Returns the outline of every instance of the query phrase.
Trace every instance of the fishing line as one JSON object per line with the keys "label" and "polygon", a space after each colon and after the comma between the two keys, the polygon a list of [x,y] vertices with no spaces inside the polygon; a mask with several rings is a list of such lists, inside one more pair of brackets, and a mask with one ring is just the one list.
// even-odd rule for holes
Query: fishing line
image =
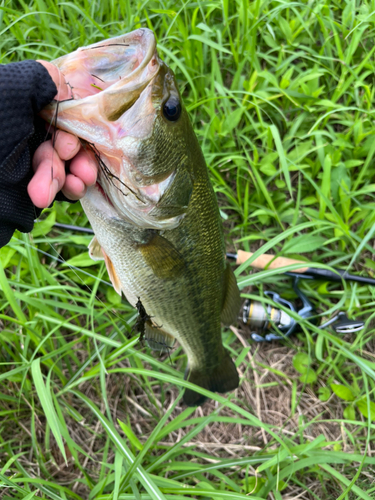
{"label": "fishing line", "polygon": [[[89,287],[75,271],[81,272],[97,281],[99,281],[108,286],[112,286],[112,284],[75,266],[68,264],[66,260],[59,254],[50,242],[47,242],[54,251],[58,256],[58,257],[55,256],[38,248],[30,243],[26,243],[23,241],[15,237],[16,241],[31,248],[44,255],[51,258],[53,260],[63,264],[66,264],[68,269],[72,270],[77,277],[77,278],[81,280],[82,284],[92,293],[93,290]],[[104,305],[105,305],[98,296],[94,296]],[[77,284],[73,281],[72,282],[73,284]],[[64,276],[68,279],[70,277]]]}
{"label": "fishing line", "polygon": [[[82,269],[72,265],[68,264],[67,263],[58,252],[54,248],[50,242],[49,244],[53,249],[59,257],[57,257],[49,253],[42,250],[37,247],[30,244],[28,244],[29,247],[46,256],[49,257],[55,261],[64,264],[66,264],[70,269],[78,271],[108,286],[112,286],[112,284],[98,277],[87,272]],[[19,242],[24,243],[22,240],[18,240]],[[92,292],[92,290],[89,291]]]}
{"label": "fishing line", "polygon": [[[30,243],[26,243],[29,247],[44,255],[45,255],[56,261],[67,265],[68,269],[72,270],[76,277],[81,281],[82,285],[88,289],[91,294],[93,291],[90,286],[85,283],[76,271],[81,272],[97,281],[99,281],[108,286],[112,287],[112,284],[75,266],[68,264],[66,260],[59,254],[50,242],[47,242],[52,249],[59,257],[52,255],[47,252],[43,251]],[[114,317],[127,325],[127,323],[121,317],[111,310],[107,308],[107,306],[95,293],[95,297]],[[25,242],[16,238],[21,244],[25,244]],[[71,295],[72,300],[76,301],[72,295]],[[76,285],[75,281],[71,282]],[[64,276],[68,279],[70,277]]]}
{"label": "fishing line", "polygon": [[[49,135],[52,135],[51,128],[52,126],[54,129],[52,144],[53,150],[52,154],[51,169],[51,181],[53,181],[53,156],[55,149],[55,145],[59,131],[57,127],[57,122],[60,103],[69,101],[74,100],[73,93],[73,88],[68,81],[66,84],[70,88],[72,97],[67,99],[61,100],[56,100],[56,107],[51,122],[47,122],[49,126],[48,126],[46,135],[44,141],[46,141]],[[59,89],[61,86],[62,79],[61,77],[61,73],[58,74],[60,79],[59,84]]]}
{"label": "fishing line", "polygon": [[108,44],[101,46],[90,47],[86,48],[83,48],[80,50],[84,51],[91,50],[95,50],[99,48],[105,48],[109,46],[131,46],[128,44],[124,44],[118,43],[120,44]]}
{"label": "fishing line", "polygon": [[[41,144],[47,141],[50,134],[51,136],[52,134],[51,129],[53,126],[57,132],[57,124],[58,110],[60,101],[56,101],[57,103],[52,120],[51,122],[45,122],[48,126],[44,140]],[[53,152],[52,150],[51,167],[51,183],[53,180],[53,158],[55,146],[55,143],[57,138],[57,134],[53,134],[52,144]],[[36,212],[35,205],[33,204],[34,215],[36,220],[38,218],[38,214]],[[66,99],[68,100],[72,100],[73,98],[71,99]],[[54,122],[54,125],[52,125],[52,122]],[[35,175],[36,171],[34,174]]]}
{"label": "fishing line", "polygon": [[[82,272],[87,275],[94,278],[96,281],[100,281],[109,286],[112,287],[112,284],[85,271],[83,271],[75,266],[72,266],[59,254],[50,242],[47,242],[50,246],[59,257],[59,258],[55,257],[55,259],[62,263],[67,265],[81,282],[83,286],[85,286],[92,294],[94,289],[91,289],[89,285],[86,284],[76,271]],[[122,318],[112,311],[111,312],[114,316],[114,317],[127,324]],[[106,304],[95,294],[95,298],[106,308],[107,308]],[[46,253],[45,251],[41,253]]]}
{"label": "fishing line", "polygon": [[[32,248],[38,252],[49,257],[55,261],[67,265],[69,269],[73,271],[76,276],[88,290],[92,293],[93,291],[82,279],[75,271],[79,271],[95,280],[113,288],[112,284],[75,266],[68,264],[66,260],[59,254],[50,242],[47,242],[52,249],[58,256],[58,257],[55,256],[38,248],[30,243],[25,243],[31,248]],[[137,315],[135,313],[129,320],[129,322],[127,322],[120,316],[113,311],[113,309],[109,309],[96,293],[95,295],[96,300],[107,310],[107,312],[122,323],[130,328],[130,323],[135,319]],[[165,352],[168,356],[172,366],[171,354],[172,348],[168,346],[161,342],[156,342],[165,348]],[[101,350],[97,345],[96,347],[98,356]],[[54,225],[66,226],[70,226],[57,223]],[[23,240],[16,239],[21,243],[25,244]],[[76,303],[74,297],[70,294],[72,300]],[[140,345],[144,348],[142,341]],[[163,351],[160,354],[161,357],[164,353]],[[91,231],[93,230],[87,229],[85,231]],[[131,331],[134,329],[134,325],[131,329]],[[77,285],[76,284],[73,280],[73,284]],[[126,332],[129,333],[127,329],[126,327]],[[71,226],[74,228],[77,226]],[[68,277],[65,278],[69,279]]]}
{"label": "fishing line", "polygon": [[[56,257],[48,253],[41,250],[29,242],[27,242],[14,238],[19,242],[26,245],[40,253],[49,257],[58,262],[67,264],[68,268],[72,270],[75,274],[82,282],[82,283],[91,293],[92,291],[89,285],[85,284],[78,274],[74,272],[77,270],[107,285],[112,287],[112,284],[80,269],[75,266],[66,263],[62,256]],[[104,343],[99,346],[95,343],[95,351],[82,365],[69,381],[69,384],[73,383],[96,358],[99,358],[102,365],[103,361],[100,355],[106,346]],[[135,319],[136,315],[135,313],[129,320],[128,324],[123,318],[116,314],[113,310],[108,308],[106,304],[95,294],[95,298],[102,304],[107,312],[122,323],[127,326]],[[111,339],[115,339],[119,332],[115,331],[108,337]],[[74,303],[77,304],[77,302],[72,294],[68,292]],[[57,253],[56,249],[48,242],[52,249]],[[76,285],[76,284],[73,280],[73,284]],[[126,333],[128,333],[127,328],[126,329]]]}
{"label": "fishing line", "polygon": [[[55,149],[55,145],[57,138],[58,132],[56,128],[57,126],[57,121],[59,105],[59,101],[57,101],[55,112],[53,117],[55,133],[53,134],[52,143],[52,148],[51,171],[51,182],[53,182],[53,158]],[[52,124],[50,122],[45,139],[46,141],[50,132]]]}
{"label": "fishing line", "polygon": [[105,81],[96,75],[92,74],[89,74],[95,78],[99,79],[101,82],[106,83]]}
{"label": "fishing line", "polygon": [[101,158],[100,153],[96,147],[94,143],[91,143],[87,141],[84,141],[83,145],[85,144],[89,145],[95,157],[98,162],[99,166],[105,177],[113,186],[125,196],[129,194],[122,191],[122,189],[115,184],[113,179],[117,180],[121,184],[133,194],[141,203],[146,204],[145,202],[138,197],[137,193],[130,188],[118,177],[110,171],[110,170]]}

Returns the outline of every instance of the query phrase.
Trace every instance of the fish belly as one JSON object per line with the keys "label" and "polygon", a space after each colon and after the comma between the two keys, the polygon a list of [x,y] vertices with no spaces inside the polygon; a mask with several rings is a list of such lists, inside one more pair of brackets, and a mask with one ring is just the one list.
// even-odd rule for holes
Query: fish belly
{"label": "fish belly", "polygon": [[[135,307],[139,299],[155,326],[178,340],[188,357],[188,366],[187,375],[189,380],[205,388],[219,392],[226,392],[238,386],[238,374],[231,359],[222,344],[220,318],[222,305],[224,272],[225,266],[221,229],[219,224],[210,223],[210,231],[203,225],[198,226],[194,210],[187,214],[178,228],[165,232],[162,237],[167,240],[183,259],[184,268],[174,276],[161,277],[156,274],[157,270],[149,265],[141,251],[143,243],[149,241],[150,231],[138,228],[124,220],[107,217],[87,195],[81,202],[91,223],[98,241],[112,262],[123,292],[130,304]],[[194,391],[186,390],[184,400],[189,405],[201,404],[206,399]],[[197,235],[205,238],[213,231],[219,233],[212,236],[216,243],[212,249],[208,242],[197,242]],[[158,246],[149,250],[157,253]],[[162,258],[158,264],[163,267]]]}

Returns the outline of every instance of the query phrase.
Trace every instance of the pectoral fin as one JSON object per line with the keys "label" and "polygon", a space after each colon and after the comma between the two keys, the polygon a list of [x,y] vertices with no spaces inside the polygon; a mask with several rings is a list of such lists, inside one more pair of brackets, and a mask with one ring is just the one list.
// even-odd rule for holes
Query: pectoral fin
{"label": "pectoral fin", "polygon": [[95,235],[94,237],[91,241],[88,247],[89,253],[90,258],[95,261],[104,260],[104,256],[103,255],[101,246],[98,241],[96,237]]}
{"label": "pectoral fin", "polygon": [[155,232],[147,243],[138,245],[140,251],[147,264],[151,267],[156,276],[162,279],[172,279],[177,277],[185,270],[185,262],[182,256],[170,241]]}
{"label": "pectoral fin", "polygon": [[224,286],[225,292],[223,305],[221,315],[221,322],[225,325],[229,326],[237,320],[238,314],[241,306],[241,302],[240,293],[238,287],[237,282],[229,262],[227,262],[227,266],[225,271]]}
{"label": "pectoral fin", "polygon": [[121,284],[115,269],[111,260],[105,252],[99,243],[95,235],[90,243],[88,248],[90,257],[95,261],[104,260],[105,262],[109,277],[114,288],[117,293],[121,296]]}
{"label": "pectoral fin", "polygon": [[175,341],[175,339],[161,328],[156,325],[152,324],[150,320],[145,323],[145,329],[144,338],[148,346],[152,349],[156,351],[167,351],[172,348]]}
{"label": "pectoral fin", "polygon": [[102,248],[102,250],[103,254],[108,274],[114,289],[121,297],[122,286],[121,288],[121,283],[113,264],[111,260],[108,256],[104,251]]}

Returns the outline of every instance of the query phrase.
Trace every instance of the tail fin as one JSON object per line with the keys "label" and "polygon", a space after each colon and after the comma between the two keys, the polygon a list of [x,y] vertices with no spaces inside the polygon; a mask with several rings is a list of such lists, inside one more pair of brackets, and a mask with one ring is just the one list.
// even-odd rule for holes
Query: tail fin
{"label": "tail fin", "polygon": [[[225,349],[225,354],[220,364],[212,370],[208,372],[203,369],[194,369],[185,373],[185,378],[199,386],[214,392],[224,393],[236,389],[239,384],[239,378],[237,370],[228,352]],[[184,395],[184,403],[189,406],[197,406],[202,404],[206,399],[206,397],[190,389],[186,389]]]}

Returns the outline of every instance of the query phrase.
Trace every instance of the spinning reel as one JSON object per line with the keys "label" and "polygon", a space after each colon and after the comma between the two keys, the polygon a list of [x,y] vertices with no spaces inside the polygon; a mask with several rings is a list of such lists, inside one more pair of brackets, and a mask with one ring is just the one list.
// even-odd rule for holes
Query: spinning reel
{"label": "spinning reel", "polygon": [[[299,321],[283,310],[270,305],[262,304],[261,302],[248,299],[244,303],[242,319],[244,323],[265,333],[264,337],[256,332],[251,333],[251,338],[256,342],[269,342],[275,340],[282,340],[289,336],[300,328]],[[316,312],[311,303],[303,292],[299,289],[298,284],[300,276],[293,276],[293,288],[302,303],[302,307],[297,310],[296,306],[291,302],[281,297],[278,293],[271,291],[266,291],[265,295],[271,298],[275,303],[283,306],[302,319],[308,319],[315,324],[317,323]],[[361,331],[365,323],[361,321],[348,319],[344,311],[339,313],[317,328],[321,329],[332,325],[336,333],[349,333]],[[269,331],[276,327],[280,333]]]}

